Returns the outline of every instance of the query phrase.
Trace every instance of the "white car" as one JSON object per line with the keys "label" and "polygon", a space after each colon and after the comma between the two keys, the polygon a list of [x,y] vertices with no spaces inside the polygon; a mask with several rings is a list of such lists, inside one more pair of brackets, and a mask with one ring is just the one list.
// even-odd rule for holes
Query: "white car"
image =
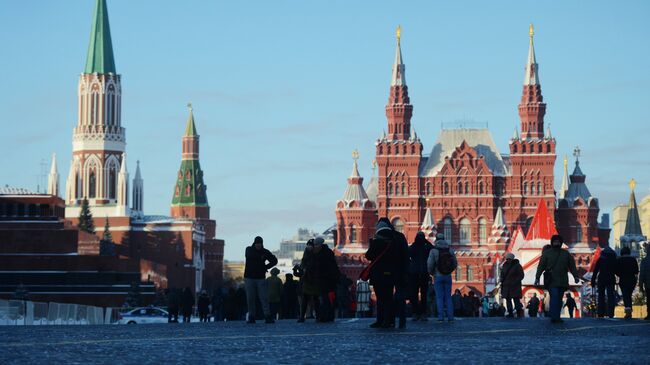
{"label": "white car", "polygon": [[168,323],[168,312],[160,308],[154,307],[140,307],[127,312],[121,313],[120,318],[117,323],[120,324],[138,324],[161,323]]}

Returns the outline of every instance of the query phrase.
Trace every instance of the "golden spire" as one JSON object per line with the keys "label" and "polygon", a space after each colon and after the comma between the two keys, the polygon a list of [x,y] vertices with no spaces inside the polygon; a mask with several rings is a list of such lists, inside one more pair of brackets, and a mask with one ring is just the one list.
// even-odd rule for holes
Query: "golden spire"
{"label": "golden spire", "polygon": [[565,170],[568,166],[568,156],[566,155],[565,154],[563,162],[564,164]]}
{"label": "golden spire", "polygon": [[529,27],[530,44],[532,45],[533,41],[534,33],[534,27],[532,23],[531,23]]}
{"label": "golden spire", "polygon": [[396,35],[398,43],[400,43],[401,35],[401,27],[399,24],[396,30]]}
{"label": "golden spire", "polygon": [[634,191],[636,186],[636,182],[634,178],[630,180],[629,185],[630,189],[633,191]]}
{"label": "golden spire", "polygon": [[352,153],[352,157],[355,161],[359,159],[359,153],[357,149],[354,149]]}

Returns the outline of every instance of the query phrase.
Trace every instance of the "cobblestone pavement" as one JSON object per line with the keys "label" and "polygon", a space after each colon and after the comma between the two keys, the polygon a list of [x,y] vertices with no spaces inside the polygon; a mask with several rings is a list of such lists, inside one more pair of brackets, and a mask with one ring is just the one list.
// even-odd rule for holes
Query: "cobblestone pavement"
{"label": "cobblestone pavement", "polygon": [[0,327],[0,364],[96,364],[245,363],[399,363],[409,362],[426,363],[441,362],[462,364],[533,361],[537,364],[591,364],[600,363],[623,364],[650,364],[650,322],[639,321],[583,319],[568,320],[563,324],[553,325],[546,319],[514,319],[490,318],[486,319],[460,319],[453,323],[423,322],[409,322],[407,330],[377,330],[368,328],[370,320],[343,320],[328,324],[305,323],[299,324],[289,320],[270,325],[262,323],[248,325],[243,322],[175,324],[90,326],[62,326]]}

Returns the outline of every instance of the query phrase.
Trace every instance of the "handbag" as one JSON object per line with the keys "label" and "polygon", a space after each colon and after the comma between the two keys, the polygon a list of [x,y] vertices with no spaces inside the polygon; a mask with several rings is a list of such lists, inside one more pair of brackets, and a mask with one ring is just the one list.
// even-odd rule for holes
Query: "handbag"
{"label": "handbag", "polygon": [[556,259],[550,270],[545,270],[543,274],[544,283],[544,287],[546,290],[550,290],[550,285],[553,279],[552,274],[552,270],[553,272],[554,268],[559,260],[562,253],[561,251],[560,253]]}
{"label": "handbag", "polygon": [[378,262],[389,249],[392,246],[389,243],[386,247],[380,254],[376,259],[369,263],[369,265],[363,269],[359,276],[359,279],[363,281],[368,281],[369,279],[371,269],[374,265],[377,261]]}

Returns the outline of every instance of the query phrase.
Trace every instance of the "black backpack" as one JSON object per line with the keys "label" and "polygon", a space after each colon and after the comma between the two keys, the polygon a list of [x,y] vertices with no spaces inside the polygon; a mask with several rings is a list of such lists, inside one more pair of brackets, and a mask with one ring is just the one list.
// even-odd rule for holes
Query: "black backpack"
{"label": "black backpack", "polygon": [[444,275],[448,275],[452,273],[456,269],[456,265],[453,254],[450,252],[449,248],[441,248],[437,250],[439,251],[438,259],[436,264],[436,268],[440,273]]}

